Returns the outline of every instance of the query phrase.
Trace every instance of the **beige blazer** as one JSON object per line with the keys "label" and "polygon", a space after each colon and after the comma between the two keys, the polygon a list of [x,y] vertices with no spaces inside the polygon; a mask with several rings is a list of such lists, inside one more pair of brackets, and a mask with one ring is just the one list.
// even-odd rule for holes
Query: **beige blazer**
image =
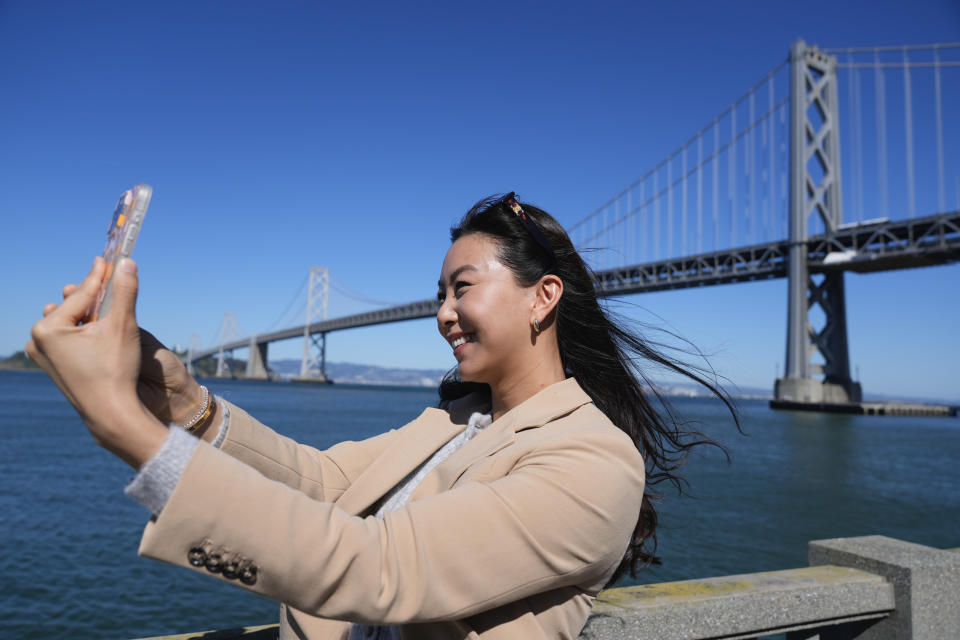
{"label": "beige blazer", "polygon": [[464,427],[477,406],[472,396],[453,403],[448,410],[429,408],[404,427],[361,442],[344,442],[322,452],[279,435],[231,405],[228,435],[220,450],[201,442],[161,515],[147,523],[139,554],[200,571],[286,604],[281,616],[282,638],[345,639],[348,621],[402,625],[404,638],[464,639],[576,638],[587,618],[593,599],[620,562],[638,517],[644,485],[644,462],[629,438],[602,414],[573,378],[549,386],[499,418],[427,475],[406,506],[378,520],[371,515],[384,495]]}

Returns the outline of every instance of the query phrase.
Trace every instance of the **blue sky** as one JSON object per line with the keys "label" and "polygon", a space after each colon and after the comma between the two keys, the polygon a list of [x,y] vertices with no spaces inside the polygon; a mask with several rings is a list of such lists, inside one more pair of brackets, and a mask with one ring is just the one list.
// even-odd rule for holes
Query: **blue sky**
{"label": "blue sky", "polygon": [[[782,60],[797,37],[827,48],[960,41],[960,6],[955,1],[788,3],[488,2],[466,6],[461,3],[6,2],[0,5],[0,227],[4,309],[0,322],[0,355],[21,349],[44,303],[56,299],[62,284],[79,279],[102,248],[104,230],[118,193],[140,181],[154,185],[154,198],[135,255],[141,269],[140,322],[168,343],[186,345],[195,332],[209,343],[218,333],[223,312],[235,312],[242,333],[263,332],[277,321],[313,264],[326,266],[341,285],[377,300],[403,302],[432,296],[451,225],[475,200],[492,193],[514,190],[570,225],[583,217],[663,158]],[[851,357],[867,392],[960,400],[960,265],[846,278]],[[785,350],[786,280],[628,297],[628,314],[683,335],[708,354],[716,370],[739,385],[770,388]],[[445,368],[454,362],[431,320],[331,334],[327,359],[393,366]],[[330,301],[331,317],[369,308],[335,292]],[[300,357],[302,342],[272,345],[270,357]]]}

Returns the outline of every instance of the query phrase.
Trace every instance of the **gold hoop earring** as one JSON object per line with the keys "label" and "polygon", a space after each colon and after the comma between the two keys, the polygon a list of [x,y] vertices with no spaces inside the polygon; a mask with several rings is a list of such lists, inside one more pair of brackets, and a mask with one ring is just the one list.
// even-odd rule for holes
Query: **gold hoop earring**
{"label": "gold hoop earring", "polygon": [[539,334],[541,331],[541,326],[539,320],[535,318],[533,322],[534,327],[535,331]]}

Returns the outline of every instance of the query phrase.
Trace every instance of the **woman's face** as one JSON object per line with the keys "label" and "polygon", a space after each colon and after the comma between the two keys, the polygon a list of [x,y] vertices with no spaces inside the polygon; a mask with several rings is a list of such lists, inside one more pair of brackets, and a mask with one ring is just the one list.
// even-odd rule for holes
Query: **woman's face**
{"label": "woman's face", "polygon": [[517,284],[512,272],[497,259],[498,241],[486,234],[475,233],[460,237],[450,248],[443,263],[438,294],[442,304],[437,315],[438,329],[451,347],[459,365],[460,378],[465,381],[482,382],[494,385],[513,369],[531,343],[531,312],[535,299],[535,287],[522,287]]}

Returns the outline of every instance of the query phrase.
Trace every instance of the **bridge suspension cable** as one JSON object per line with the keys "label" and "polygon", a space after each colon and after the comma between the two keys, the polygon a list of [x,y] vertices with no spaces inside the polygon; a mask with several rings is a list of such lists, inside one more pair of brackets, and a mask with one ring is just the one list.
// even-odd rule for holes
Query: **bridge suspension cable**
{"label": "bridge suspension cable", "polygon": [[[709,155],[692,168],[683,172],[680,178],[673,180],[670,164],[666,165],[668,169],[667,185],[663,189],[659,188],[657,172],[653,174],[653,194],[638,205],[631,208],[624,214],[616,217],[613,221],[606,224],[581,241],[587,243],[599,238],[625,222],[627,218],[635,215],[652,204],[657,207],[655,214],[659,214],[659,198],[668,195],[668,209],[671,214],[673,210],[672,193],[678,187],[686,188],[686,179],[701,171],[703,167],[717,160],[726,152],[732,154],[732,163],[736,163],[736,144],[748,137],[757,128],[764,123],[788,102],[790,98],[785,98],[776,104],[773,109],[766,112],[741,131],[734,133],[728,141],[718,147]],[[732,171],[728,173],[729,180],[728,191],[733,207],[737,206],[736,191],[737,175]],[[736,217],[731,220],[731,242],[736,238]],[[570,227],[570,231],[581,228],[585,219]],[[736,120],[734,116],[731,121],[731,129],[735,131]],[[654,230],[654,236],[659,231],[659,225]],[[610,204],[617,204],[617,199]],[[672,218],[667,223],[672,225]],[[657,218],[655,224],[660,225]],[[659,257],[654,254],[654,260]],[[661,168],[665,164],[660,163]]]}
{"label": "bridge suspension cable", "polygon": [[392,301],[384,301],[368,297],[352,289],[347,285],[335,277],[331,275],[331,287],[340,294],[356,301],[372,304],[383,307],[396,306],[403,303]]}
{"label": "bridge suspension cable", "polygon": [[[955,110],[944,109],[944,102],[955,103],[960,97],[956,92],[957,82],[944,82],[946,73],[952,80],[960,67],[960,42],[943,44],[825,49],[843,55],[837,64],[840,83],[847,83],[845,117],[841,133],[845,141],[843,159],[852,179],[847,191],[847,200],[852,214],[847,219],[914,217],[947,210],[953,173],[960,177],[960,168],[955,157],[947,157],[946,150],[958,147],[960,127]],[[867,188],[863,181],[872,165],[877,182]],[[867,98],[872,95],[873,105]]]}
{"label": "bridge suspension cable", "polygon": [[[790,84],[780,77],[784,62],[763,76],[754,86],[660,162],[598,208],[568,227],[572,240],[585,253],[594,269],[601,270],[785,239],[788,209],[789,137],[787,131],[787,106],[790,102]],[[877,218],[908,218],[946,211],[949,202],[960,201],[960,165],[950,151],[960,147],[960,125],[955,116],[959,111],[943,108],[960,100],[954,75],[948,83],[946,76],[960,68],[960,43],[887,47],[837,48],[820,51],[838,53],[839,94],[830,99],[842,103],[842,122],[831,123],[828,134],[842,139],[842,173],[837,167],[836,180],[846,173],[847,190],[838,190],[847,221],[860,223]],[[804,107],[816,127],[828,117],[822,107],[810,103]],[[812,156],[805,159],[815,181],[823,174],[822,161]],[[810,234],[826,232],[821,219],[812,217]],[[819,72],[813,71],[807,82],[821,83]],[[955,181],[957,194],[950,197]]]}
{"label": "bridge suspension cable", "polygon": [[[585,251],[597,245],[609,251],[588,253],[594,269],[612,267],[619,264],[656,260],[723,248],[727,243],[770,241],[773,235],[784,230],[782,206],[777,197],[778,174],[785,180],[787,162],[784,127],[776,127],[776,116],[789,100],[787,83],[775,79],[786,67],[785,60],[767,73],[749,90],[660,162],[604,204],[568,228],[575,245]],[[721,196],[725,196],[726,204],[721,206]]]}
{"label": "bridge suspension cable", "polygon": [[574,231],[626,195],[634,188],[640,185],[658,170],[662,168],[666,163],[712,128],[722,119],[728,115],[747,99],[755,91],[762,86],[786,65],[789,60],[784,60],[761,78],[755,85],[729,107],[715,117],[710,123],[703,127],[687,141],[646,173],[611,198],[605,203],[568,228],[568,232]]}
{"label": "bridge suspension cable", "polygon": [[[284,310],[277,318],[264,332],[265,333],[269,332],[276,328],[283,319],[287,317],[290,310],[295,302],[302,298],[306,286],[309,278],[309,273],[308,271],[297,288],[296,292],[287,305]],[[303,315],[299,311],[296,315],[298,316]],[[306,303],[304,300],[304,306]]]}

